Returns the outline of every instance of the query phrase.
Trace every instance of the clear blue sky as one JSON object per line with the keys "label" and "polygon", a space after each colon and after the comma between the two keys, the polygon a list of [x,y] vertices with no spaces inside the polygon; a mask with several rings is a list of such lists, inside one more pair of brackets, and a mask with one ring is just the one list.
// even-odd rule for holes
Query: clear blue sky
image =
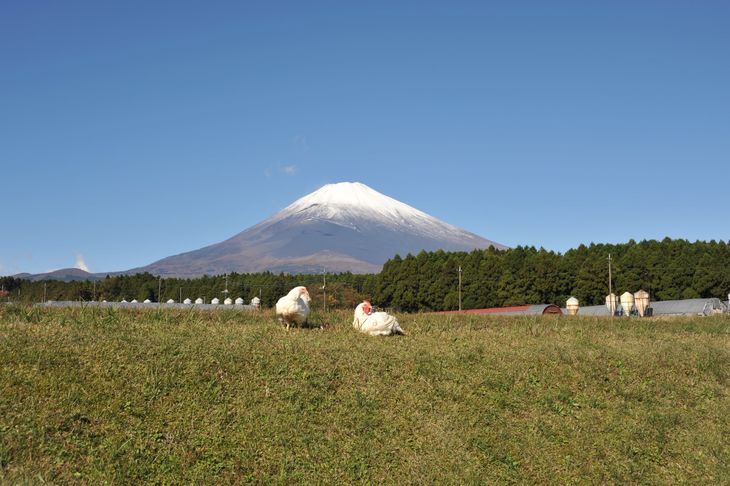
{"label": "clear blue sky", "polygon": [[277,2],[5,1],[0,8],[0,275],[71,267],[79,256],[91,271],[123,270],[227,239],[328,182],[357,181],[446,221],[503,244],[540,246],[562,252],[581,243],[673,238],[729,240],[730,229],[730,1],[435,2]]}

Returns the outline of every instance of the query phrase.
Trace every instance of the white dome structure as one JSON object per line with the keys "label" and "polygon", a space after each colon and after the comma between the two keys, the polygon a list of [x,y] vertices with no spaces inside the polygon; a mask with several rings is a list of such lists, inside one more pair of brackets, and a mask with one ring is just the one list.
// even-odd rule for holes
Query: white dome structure
{"label": "white dome structure", "polygon": [[235,299],[235,305],[243,305],[244,301],[241,297],[237,297],[239,298]]}
{"label": "white dome structure", "polygon": [[186,298],[183,303],[187,305],[193,304],[192,303],[192,302],[190,298]]}
{"label": "white dome structure", "polygon": [[196,302],[194,303],[199,305],[204,303],[203,299],[202,298],[198,298],[194,301]]}
{"label": "white dome structure", "polygon": [[221,301],[217,298],[213,298],[215,299],[212,299],[211,304],[214,305],[218,305],[220,302]]}
{"label": "white dome structure", "polygon": [[122,299],[120,303],[129,303],[124,299]]}
{"label": "white dome structure", "polygon": [[134,304],[135,304],[139,302],[135,299],[134,299],[130,302]]}
{"label": "white dome structure", "polygon": [[229,297],[224,300],[224,305],[231,305],[233,304],[233,300]]}
{"label": "white dome structure", "polygon": [[254,297],[251,301],[251,305],[255,307],[255,308],[259,308],[260,307],[261,299],[258,297]]}
{"label": "white dome structure", "polygon": [[149,304],[152,303],[150,299],[145,299],[143,303],[145,304]]}
{"label": "white dome structure", "polygon": [[174,299],[170,299],[165,303],[169,304],[173,304],[175,303]]}

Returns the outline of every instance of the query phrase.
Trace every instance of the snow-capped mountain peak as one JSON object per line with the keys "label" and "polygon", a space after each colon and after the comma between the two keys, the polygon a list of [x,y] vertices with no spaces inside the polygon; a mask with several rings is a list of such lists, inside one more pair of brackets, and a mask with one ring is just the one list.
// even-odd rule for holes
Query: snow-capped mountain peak
{"label": "snow-capped mountain peak", "polygon": [[418,226],[425,232],[431,234],[456,230],[456,228],[440,221],[419,210],[385,195],[360,182],[343,182],[341,183],[327,184],[316,191],[297,200],[279,213],[277,219],[281,219],[297,215],[309,219],[322,219],[337,223],[353,224],[357,221],[365,220],[391,226],[411,227]]}
{"label": "snow-capped mountain peak", "polygon": [[355,273],[378,272],[386,260],[396,255],[415,254],[422,250],[470,251],[476,248],[505,247],[447,223],[374,190],[364,184],[355,181],[325,185],[316,191],[297,200],[276,214],[224,241],[196,250],[165,258],[145,267],[130,270],[129,273],[144,271],[162,275],[189,276],[230,272],[284,271],[294,273],[319,273],[325,266],[329,272],[351,271]]}

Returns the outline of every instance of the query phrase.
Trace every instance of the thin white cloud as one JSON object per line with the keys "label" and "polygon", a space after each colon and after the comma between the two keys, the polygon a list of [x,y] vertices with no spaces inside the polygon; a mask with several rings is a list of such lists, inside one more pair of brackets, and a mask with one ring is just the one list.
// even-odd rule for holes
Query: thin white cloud
{"label": "thin white cloud", "polygon": [[280,171],[284,174],[288,176],[292,176],[296,175],[297,171],[297,169],[295,165],[287,165],[280,168]]}
{"label": "thin white cloud", "polygon": [[296,175],[298,171],[297,166],[293,164],[285,165],[278,164],[273,168],[266,168],[263,173],[266,178],[271,178],[276,173],[291,177]]}
{"label": "thin white cloud", "polygon": [[90,271],[82,255],[77,253],[76,257],[75,264],[74,268],[80,269],[87,272],[91,272]]}

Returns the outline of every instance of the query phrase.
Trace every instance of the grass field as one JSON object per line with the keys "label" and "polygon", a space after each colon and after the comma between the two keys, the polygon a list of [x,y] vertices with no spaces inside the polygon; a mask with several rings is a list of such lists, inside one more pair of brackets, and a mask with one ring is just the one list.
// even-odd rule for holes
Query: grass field
{"label": "grass field", "polygon": [[324,329],[282,330],[270,312],[121,311],[108,309],[42,309],[0,305],[0,483],[206,483],[229,482],[286,483],[605,483],[730,483],[730,318],[625,319],[417,315],[399,316],[407,337],[372,338],[351,330],[351,312],[336,312],[312,316]]}

